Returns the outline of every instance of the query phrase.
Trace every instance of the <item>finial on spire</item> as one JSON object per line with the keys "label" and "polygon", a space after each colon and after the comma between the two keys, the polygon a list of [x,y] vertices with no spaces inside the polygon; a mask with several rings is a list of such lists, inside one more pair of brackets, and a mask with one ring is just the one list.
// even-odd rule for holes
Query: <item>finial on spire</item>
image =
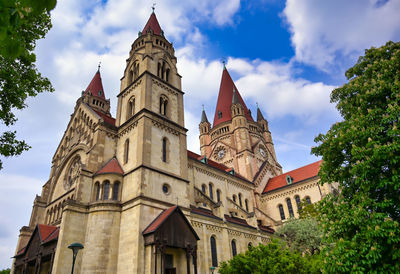
{"label": "finial on spire", "polygon": [[100,71],[101,63],[101,61],[99,61],[98,68],[98,73]]}
{"label": "finial on spire", "polygon": [[202,104],[202,109],[204,112],[204,104]]}
{"label": "finial on spire", "polygon": [[259,107],[258,102],[256,102],[257,110]]}
{"label": "finial on spire", "polygon": [[155,8],[156,3],[153,3],[152,7],[152,11],[154,14]]}
{"label": "finial on spire", "polygon": [[221,61],[223,65],[223,68],[226,69],[226,59],[225,58],[221,58]]}

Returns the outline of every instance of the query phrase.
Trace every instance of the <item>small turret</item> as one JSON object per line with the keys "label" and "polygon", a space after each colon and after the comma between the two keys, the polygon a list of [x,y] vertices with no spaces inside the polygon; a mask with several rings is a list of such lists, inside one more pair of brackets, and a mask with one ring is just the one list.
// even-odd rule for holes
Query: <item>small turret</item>
{"label": "small turret", "polygon": [[87,104],[94,109],[108,115],[110,114],[110,100],[105,98],[104,88],[103,88],[100,71],[100,64],[96,73],[92,79],[86,90],[82,92],[82,97],[78,100],[83,100],[83,102]]}
{"label": "small turret", "polygon": [[257,107],[257,122],[261,127],[263,132],[263,136],[266,142],[267,147],[269,151],[270,151],[276,161],[276,156],[271,133],[269,130],[268,121],[264,118],[262,113],[258,106]]}
{"label": "small turret", "polygon": [[201,121],[199,125],[200,135],[200,146],[201,154],[203,155],[207,155],[207,153],[210,148],[209,149],[210,137],[209,132],[211,128],[211,124],[209,122],[207,118],[206,112],[205,111],[203,107],[203,109],[201,119]]}

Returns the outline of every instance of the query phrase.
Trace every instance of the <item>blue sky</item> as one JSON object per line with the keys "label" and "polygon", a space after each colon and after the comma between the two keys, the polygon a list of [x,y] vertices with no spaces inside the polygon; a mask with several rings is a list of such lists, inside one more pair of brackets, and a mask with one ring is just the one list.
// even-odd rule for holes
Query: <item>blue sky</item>
{"label": "blue sky", "polygon": [[[319,159],[309,153],[315,136],[328,130],[331,124],[341,119],[335,108],[329,101],[329,95],[332,89],[345,83],[344,71],[354,63],[366,48],[382,46],[388,40],[398,41],[400,37],[400,1],[362,0],[349,1],[345,0],[325,1],[311,0],[297,1],[262,0],[258,1],[222,0],[185,1],[166,0],[156,4],[156,14],[168,40],[174,44],[185,97],[185,124],[188,129],[188,149],[199,152],[198,131],[202,104],[204,104],[209,120],[213,118],[222,69],[221,58],[227,59],[227,67],[246,103],[255,115],[257,102],[269,122],[278,160],[286,172]],[[46,37],[37,44],[37,64],[40,71],[52,81],[57,92],[44,94],[28,100],[28,108],[18,112],[19,121],[13,129],[32,146],[31,150],[19,157],[4,159],[4,168],[0,173],[0,269],[10,266],[16,243],[19,229],[24,225],[28,225],[34,196],[41,193],[41,187],[49,178],[51,159],[67,125],[77,99],[89,83],[97,69],[98,61],[102,62],[102,75],[106,96],[111,99],[111,110],[115,115],[119,83],[130,47],[150,15],[153,1],[141,0],[123,0],[97,1],[65,0],[59,2],[52,14],[53,27]]]}

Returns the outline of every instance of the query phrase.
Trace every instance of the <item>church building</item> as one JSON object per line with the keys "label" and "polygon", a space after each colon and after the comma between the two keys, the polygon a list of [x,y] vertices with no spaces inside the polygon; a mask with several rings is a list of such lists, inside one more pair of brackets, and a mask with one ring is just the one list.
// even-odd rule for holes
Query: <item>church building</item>
{"label": "church building", "polygon": [[106,96],[99,69],[78,100],[64,134],[54,154],[49,179],[44,183],[41,195],[35,197],[29,225],[21,228],[11,273],[70,273],[72,265],[72,253],[68,246],[75,242],[84,246],[77,255],[74,268],[76,273],[208,273],[212,268],[255,245],[268,243],[273,232],[290,217],[297,217],[301,199],[314,203],[333,190],[330,185],[318,186],[318,172],[321,161],[284,173],[275,153],[272,135],[261,110],[257,108],[254,118],[226,68],[223,69],[215,112],[212,125],[204,110],[199,118],[200,142],[200,154],[187,150],[187,130],[184,125],[183,93],[173,45],[167,40],[154,12],[131,47],[122,79],[115,118],[110,113],[110,101]]}

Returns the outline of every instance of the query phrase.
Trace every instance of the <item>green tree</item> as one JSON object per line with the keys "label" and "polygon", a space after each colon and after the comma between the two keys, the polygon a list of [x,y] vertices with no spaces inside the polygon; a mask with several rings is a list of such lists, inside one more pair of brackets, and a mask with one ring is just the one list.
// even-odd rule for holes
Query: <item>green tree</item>
{"label": "green tree", "polygon": [[312,255],[320,252],[322,233],[317,221],[315,218],[307,217],[309,218],[297,219],[291,218],[282,226],[276,231],[276,235],[281,237],[287,244],[291,249],[297,251],[302,254],[307,253]]}
{"label": "green tree", "polygon": [[273,239],[270,244],[264,245],[261,244],[256,247],[251,248],[243,254],[239,254],[227,262],[222,262],[218,273],[225,274],[251,274],[274,273],[320,273],[319,269],[318,256],[301,256],[301,254],[295,251],[290,250],[285,244],[285,243],[277,239]]}
{"label": "green tree", "polygon": [[9,268],[7,269],[0,270],[0,274],[10,274],[10,270],[11,271]]}
{"label": "green tree", "polygon": [[374,272],[395,273],[400,271],[400,226],[400,132],[398,128],[400,113],[400,43],[388,42],[384,47],[368,49],[353,67],[346,71],[348,83],[332,91],[331,102],[336,103],[338,109],[343,117],[343,121],[334,124],[326,134],[321,134],[314,140],[319,144],[311,151],[317,155],[323,155],[323,161],[320,172],[321,183],[338,182],[340,186],[340,193],[336,196],[328,196],[321,204],[319,212],[327,244],[324,253],[325,261],[324,265],[327,272]]}
{"label": "green tree", "polygon": [[[0,111],[0,122],[8,127],[14,124],[17,120],[13,111],[16,109],[22,109],[26,107],[25,101],[27,97],[34,96],[44,91],[53,91],[53,88],[49,80],[41,75],[36,68],[35,64],[36,58],[34,51],[36,44],[36,40],[43,38],[51,27],[51,24],[49,11],[55,7],[56,0],[45,0],[41,1],[31,0],[0,0]],[[17,140],[15,131],[5,131],[0,136],[0,154],[7,157],[21,154],[25,150],[30,148],[25,142]],[[0,170],[3,164],[0,160]]]}

